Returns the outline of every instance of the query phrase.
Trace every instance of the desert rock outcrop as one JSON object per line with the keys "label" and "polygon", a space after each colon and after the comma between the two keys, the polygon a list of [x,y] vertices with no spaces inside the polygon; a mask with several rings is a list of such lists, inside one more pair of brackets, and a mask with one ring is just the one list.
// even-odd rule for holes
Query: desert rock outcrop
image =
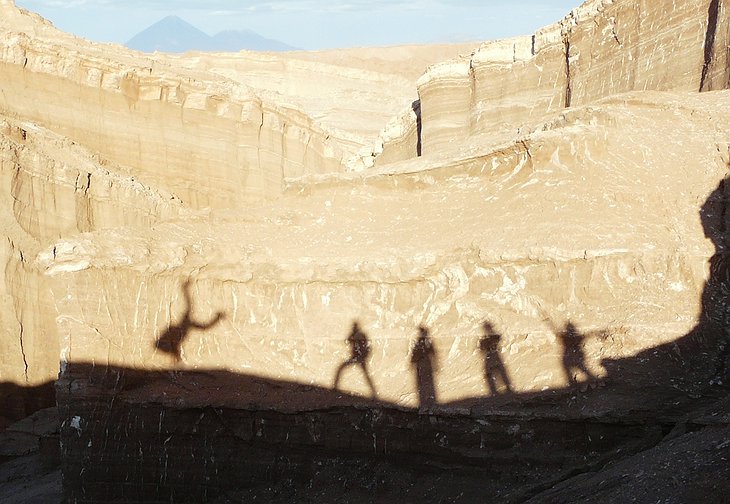
{"label": "desert rock outcrop", "polygon": [[[730,6],[724,1],[589,0],[558,22],[531,36],[485,43],[470,53],[462,46],[282,54],[144,54],[76,39],[7,0],[0,0],[0,220],[2,237],[0,288],[0,400],[23,411],[23,394],[57,380],[67,500],[108,499],[211,500],[249,469],[252,481],[293,469],[306,472],[330,452],[353,458],[424,455],[451,464],[497,467],[521,481],[538,481],[523,496],[657,443],[699,402],[717,398],[707,392],[727,333],[726,272],[730,154]],[[418,80],[418,67],[434,63]]]}
{"label": "desert rock outcrop", "polygon": [[[278,57],[252,54],[178,57],[167,55],[144,55],[115,46],[94,44],[62,33],[38,16],[3,1],[0,22],[0,88],[2,195],[6,239],[4,296],[8,318],[2,327],[0,381],[33,385],[56,378],[59,359],[55,336],[44,345],[37,340],[49,339],[51,320],[39,320],[45,289],[36,284],[38,272],[31,258],[62,236],[120,227],[147,228],[160,221],[191,217],[198,209],[246,207],[252,202],[279,198],[285,179],[307,174],[359,170],[372,163],[371,146],[386,119],[412,101],[413,85],[420,69],[441,58],[466,50],[463,46],[441,47],[432,52],[419,47],[385,49],[378,58],[366,51],[350,50],[354,58],[346,65],[335,52],[320,54],[326,64],[309,63],[310,53]],[[315,76],[324,80],[339,79],[342,98],[320,100],[314,92],[296,101],[280,94],[300,80],[316,81]],[[272,84],[272,69],[300,69]],[[347,120],[370,106],[372,122]],[[349,94],[367,96],[354,107],[343,102]],[[384,83],[396,81],[397,93]]]}
{"label": "desert rock outcrop", "polygon": [[[183,369],[212,367],[327,387],[349,350],[344,341],[354,320],[358,321],[371,340],[370,369],[381,399],[403,406],[419,406],[408,357],[419,324],[430,328],[439,359],[437,386],[445,402],[486,394],[478,345],[482,320],[491,320],[503,335],[502,352],[517,391],[537,391],[565,385],[560,346],[550,320],[560,325],[569,320],[591,336],[585,343],[589,367],[600,376],[602,359],[618,359],[682,337],[697,323],[708,258],[716,252],[701,223],[700,207],[727,173],[727,143],[730,133],[721,125],[730,123],[730,94],[720,92],[705,95],[648,93],[623,95],[589,107],[576,107],[533,132],[500,145],[483,146],[463,158],[428,164],[427,158],[390,166],[386,171],[310,182],[296,181],[276,204],[241,217],[209,216],[203,220],[160,224],[147,230],[114,230],[62,241],[39,256],[57,301],[62,352],[70,362],[106,362],[117,367],[163,368],[173,363],[151,343],[183,313],[181,279],[193,279],[194,316],[206,321],[221,310],[228,317],[207,331],[193,332],[181,348]],[[371,387],[355,372],[341,388],[368,397]]]}
{"label": "desert rock outcrop", "polygon": [[[607,96],[630,91],[660,90],[699,91],[726,89],[730,84],[727,48],[730,44],[730,10],[725,3],[717,0],[706,0],[697,2],[589,0],[559,22],[541,29],[531,36],[485,43],[470,56],[433,65],[419,81],[421,139],[419,145],[423,153],[434,153],[448,147],[457,138],[483,133],[524,128],[566,107],[585,105]],[[395,142],[397,151],[402,142],[387,138],[385,146],[386,153],[390,142]],[[415,143],[411,141],[410,157],[416,155]]]}

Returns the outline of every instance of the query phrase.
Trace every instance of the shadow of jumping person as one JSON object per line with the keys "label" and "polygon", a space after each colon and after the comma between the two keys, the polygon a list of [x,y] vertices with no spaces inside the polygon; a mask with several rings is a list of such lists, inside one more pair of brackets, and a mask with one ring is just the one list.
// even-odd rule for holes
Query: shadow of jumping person
{"label": "shadow of jumping person", "polygon": [[504,388],[506,393],[513,393],[511,382],[502,360],[499,345],[502,336],[494,330],[494,328],[490,322],[486,321],[483,324],[484,333],[479,342],[479,347],[484,359],[484,376],[491,395],[498,395],[502,393],[501,389]]}
{"label": "shadow of jumping person", "polygon": [[578,385],[578,373],[583,373],[587,380],[594,380],[598,378],[587,368],[585,361],[585,356],[583,348],[584,335],[580,333],[572,322],[568,321],[562,330],[557,332],[557,336],[561,343],[563,349],[562,364],[568,383],[572,387]]}
{"label": "shadow of jumping person", "polygon": [[192,306],[190,290],[191,286],[191,282],[189,278],[183,285],[183,292],[185,303],[185,307],[183,315],[180,321],[174,325],[170,325],[166,331],[159,336],[155,343],[155,347],[162,352],[169,354],[179,363],[182,359],[182,353],[181,346],[188,337],[191,329],[206,330],[211,328],[225,318],[225,314],[219,311],[209,322],[198,322],[191,319]]}
{"label": "shadow of jumping person", "polygon": [[417,385],[419,397],[419,409],[425,409],[434,406],[437,401],[434,376],[434,362],[436,358],[435,350],[427,328],[423,326],[419,326],[419,336],[412,349],[411,356],[411,363],[415,368]]}
{"label": "shadow of jumping person", "polygon": [[361,329],[357,321],[353,323],[352,329],[346,340],[350,346],[351,356],[339,366],[335,374],[333,389],[339,389],[339,385],[342,374],[346,368],[353,366],[359,366],[362,370],[371,392],[371,396],[373,399],[377,398],[376,390],[367,368],[367,361],[371,353],[371,349],[368,337]]}

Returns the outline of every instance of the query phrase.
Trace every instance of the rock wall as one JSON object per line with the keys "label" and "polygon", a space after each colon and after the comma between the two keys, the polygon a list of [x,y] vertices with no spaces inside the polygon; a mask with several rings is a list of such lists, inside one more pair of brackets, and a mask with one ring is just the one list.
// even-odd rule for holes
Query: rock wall
{"label": "rock wall", "polygon": [[13,218],[27,234],[42,243],[61,237],[99,229],[130,226],[135,227],[149,227],[156,222],[177,218],[184,212],[182,202],[173,195],[146,187],[118,166],[103,160],[65,138],[54,134],[33,124],[5,121],[0,124],[0,153],[2,189],[0,193],[0,205],[12,211]]}
{"label": "rock wall", "polygon": [[[348,337],[356,320],[372,343],[369,374],[379,398],[404,407],[416,407],[421,400],[411,352],[421,324],[430,330],[438,362],[434,386],[440,401],[459,401],[488,392],[480,343],[486,320],[503,336],[499,349],[514,391],[530,392],[567,385],[559,334],[571,322],[585,337],[585,363],[592,376],[602,376],[604,359],[619,359],[683,337],[698,323],[709,258],[714,254],[719,224],[709,227],[700,217],[702,206],[727,173],[727,131],[717,129],[728,117],[728,92],[707,97],[629,95],[595,108],[577,108],[516,142],[418,171],[406,162],[394,171],[291,187],[291,193],[264,213],[248,213],[246,222],[225,219],[157,225],[153,230],[130,233],[113,230],[61,241],[38,257],[52,285],[63,357],[68,362],[106,362],[114,366],[145,369],[219,367],[273,379],[285,379],[326,388],[335,385],[338,367],[349,359]],[[371,395],[371,386],[357,367],[344,369],[340,385],[346,392]],[[172,331],[180,336],[179,345],[159,347]]]}
{"label": "rock wall", "polygon": [[[472,55],[434,66],[418,83],[419,100],[385,127],[380,145],[360,151],[362,139],[330,131],[306,112],[316,98],[293,108],[229,79],[198,61],[176,67],[174,58],[152,57],[72,39],[5,0],[0,0],[0,111],[8,117],[0,129],[0,260],[5,266],[0,284],[0,373],[16,387],[45,385],[58,372],[67,498],[74,501],[140,500],[205,499],[233,484],[233,471],[279,474],[276,467],[306,472],[321,453],[368,458],[369,453],[413,456],[411,445],[439,460],[485,464],[487,451],[509,457],[531,448],[528,462],[550,465],[561,457],[545,452],[553,437],[575,446],[570,461],[613,450],[600,438],[636,440],[655,430],[623,426],[618,433],[607,423],[645,421],[685,404],[710,378],[723,332],[724,286],[716,268],[726,262],[730,149],[730,92],[727,85],[727,1],[674,2],[592,0],[534,36],[486,44]],[[371,162],[373,153],[381,155],[374,169],[352,173]],[[227,464],[243,451],[253,457]]]}
{"label": "rock wall", "polygon": [[[419,169],[428,158],[393,165],[383,172],[294,181],[278,204],[246,215],[247,222],[213,216],[203,222],[185,221],[126,234],[114,229],[63,240],[38,256],[51,290],[61,343],[62,371],[57,387],[61,414],[66,499],[77,502],[131,501],[209,501],[238,486],[292,478],[314,481],[328,463],[336,464],[338,478],[348,461],[362,467],[394,461],[449,466],[449,472],[477,471],[481,487],[501,492],[548,487],[575,471],[584,471],[649,446],[668,433],[682,407],[707,382],[716,334],[694,334],[705,312],[709,258],[719,250],[728,216],[716,194],[730,166],[730,91],[699,95],[636,93],[604,101],[600,106],[576,107],[515,142]],[[570,322],[582,339],[579,363],[572,382],[565,362],[577,359],[560,344]],[[370,346],[362,360],[348,341],[356,321]],[[418,324],[429,330],[433,353],[417,353]],[[502,337],[491,352],[483,326],[485,321]]]}
{"label": "rock wall", "polygon": [[[498,495],[533,489],[582,468],[588,458],[597,466],[619,451],[631,453],[656,441],[666,428],[664,419],[629,424],[592,422],[579,423],[561,418],[535,418],[528,415],[506,415],[479,422],[465,417],[424,415],[379,404],[360,409],[346,406],[284,413],[260,408],[178,408],[133,401],[136,384],[167,382],[167,373],[147,373],[119,368],[91,370],[92,365],[75,365],[58,384],[62,426],[65,500],[79,504],[107,502],[134,503],[213,502],[228,490],[301,479],[309,484],[331,484],[328,473],[332,467],[339,479],[349,478],[343,473],[350,464],[357,466],[356,474],[378,474],[378,489],[392,484],[399,474],[390,474],[388,461],[411,460],[416,473],[424,470],[416,461],[429,460],[430,464],[448,466],[450,475],[460,477],[480,470],[480,496],[486,491]],[[251,377],[217,374],[218,383],[230,391],[252,386]],[[267,390],[287,388],[292,397],[311,394],[313,388],[272,381]],[[349,495],[355,494],[357,477],[342,483]],[[430,479],[438,476],[433,466],[425,471]],[[556,437],[565,440],[565,447],[555,447]],[[211,374],[201,371],[198,380]],[[179,385],[187,379],[181,372]]]}
{"label": "rock wall", "polygon": [[[3,266],[0,278],[0,299],[3,325],[0,331],[0,382],[21,387],[37,387],[54,379],[58,373],[59,348],[55,329],[56,321],[45,277],[35,264],[35,257],[39,252],[60,238],[86,232],[119,227],[149,227],[164,219],[173,219],[187,215],[179,200],[170,195],[144,186],[113,164],[103,160],[70,141],[30,123],[2,120],[0,124],[0,220],[4,237],[0,254],[0,262]],[[0,393],[0,402],[9,416],[18,418],[39,405],[33,398],[13,393]]]}
{"label": "rock wall", "polygon": [[41,124],[83,145],[110,160],[133,171],[145,184],[172,192],[191,208],[239,208],[251,201],[279,197],[283,178],[305,174],[343,171],[362,145],[331,135],[301,111],[261,100],[251,89],[214,74],[171,69],[160,60],[109,45],[103,51],[89,43],[55,31],[52,27],[29,21],[28,16],[10,5],[3,4],[3,35],[0,41],[0,112]]}
{"label": "rock wall", "polygon": [[[725,0],[706,0],[695,2],[632,0],[590,0],[574,10],[560,22],[537,31],[533,36],[486,43],[467,58],[450,61],[433,66],[418,82],[422,126],[421,145],[423,154],[436,153],[468,135],[529,127],[545,117],[566,107],[584,105],[618,93],[636,90],[667,90],[690,91],[724,89],[728,87],[728,47],[730,43],[730,8]],[[391,162],[396,155],[389,153],[391,144],[400,142],[385,140],[385,160]],[[410,157],[418,155],[411,149]]]}

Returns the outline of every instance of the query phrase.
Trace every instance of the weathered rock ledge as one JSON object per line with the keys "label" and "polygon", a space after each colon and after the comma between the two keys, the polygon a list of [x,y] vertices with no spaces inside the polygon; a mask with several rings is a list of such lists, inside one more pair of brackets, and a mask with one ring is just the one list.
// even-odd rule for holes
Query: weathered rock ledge
{"label": "weathered rock ledge", "polygon": [[402,136],[384,135],[383,162],[437,152],[458,140],[480,133],[529,128],[564,108],[589,104],[608,96],[635,90],[651,90],[704,91],[730,88],[730,60],[726,49],[730,44],[730,10],[724,2],[709,0],[694,2],[614,0],[590,0],[574,10],[559,22],[541,29],[531,36],[485,43],[470,56],[433,65],[418,81],[420,104],[418,119],[419,139],[413,139],[416,117],[406,118]]}

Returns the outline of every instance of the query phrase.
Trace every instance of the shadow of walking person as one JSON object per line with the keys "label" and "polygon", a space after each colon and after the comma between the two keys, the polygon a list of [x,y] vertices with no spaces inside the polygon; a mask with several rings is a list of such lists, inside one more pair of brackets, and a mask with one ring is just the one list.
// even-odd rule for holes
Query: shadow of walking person
{"label": "shadow of walking person", "polygon": [[358,322],[354,322],[351,331],[346,340],[350,346],[351,356],[339,366],[335,374],[334,383],[333,387],[339,390],[339,385],[342,374],[346,368],[353,366],[359,366],[362,370],[371,392],[371,396],[374,400],[377,396],[376,390],[367,368],[367,361],[371,353],[371,349],[368,337],[361,329]]}
{"label": "shadow of walking person", "polygon": [[483,323],[484,333],[479,342],[479,348],[483,355],[484,361],[484,376],[491,395],[498,395],[502,393],[501,389],[504,388],[506,393],[513,393],[511,382],[501,357],[499,345],[502,336],[495,331],[491,323],[487,321]]}
{"label": "shadow of walking person", "polygon": [[185,308],[181,319],[176,325],[170,325],[166,331],[159,336],[155,343],[155,347],[162,352],[171,355],[179,363],[182,359],[182,345],[189,335],[191,329],[205,330],[209,329],[225,318],[224,312],[219,312],[209,321],[204,323],[195,321],[191,318],[192,307],[190,290],[191,286],[191,282],[188,278],[183,285],[183,292],[185,303]]}
{"label": "shadow of walking person", "polygon": [[434,362],[436,358],[435,350],[427,328],[423,326],[419,326],[419,336],[412,349],[411,356],[411,363],[415,367],[417,384],[419,399],[419,409],[421,410],[429,408],[435,405],[437,400],[434,377]]}
{"label": "shadow of walking person", "polygon": [[568,321],[562,330],[557,332],[557,336],[561,343],[563,349],[562,364],[569,386],[573,387],[578,384],[578,373],[584,374],[587,380],[594,380],[598,378],[587,368],[585,361],[585,356],[583,348],[584,335],[580,333],[572,322]]}

